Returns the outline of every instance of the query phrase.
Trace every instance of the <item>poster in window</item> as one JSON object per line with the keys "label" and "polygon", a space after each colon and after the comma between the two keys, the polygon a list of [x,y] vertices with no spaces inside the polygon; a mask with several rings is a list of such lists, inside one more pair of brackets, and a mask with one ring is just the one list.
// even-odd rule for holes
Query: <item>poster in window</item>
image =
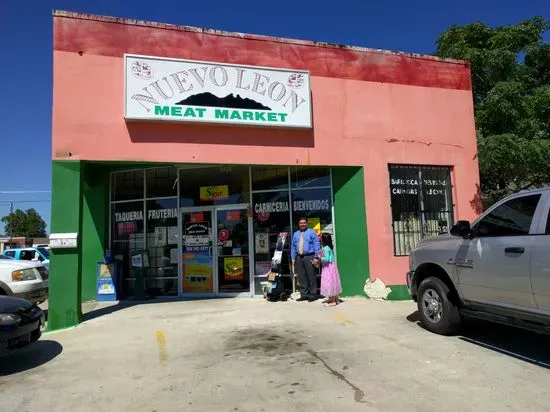
{"label": "poster in window", "polygon": [[142,268],[143,266],[143,262],[142,255],[140,254],[135,254],[137,255],[132,255],[131,259],[131,263],[132,267],[137,268]]}
{"label": "poster in window", "polygon": [[178,226],[169,226],[167,229],[167,240],[168,244],[178,244],[178,240],[179,234]]}
{"label": "poster in window", "polygon": [[134,251],[132,254],[131,259],[131,263],[132,267],[137,268],[148,268],[149,266],[148,252],[146,251]]}
{"label": "poster in window", "polygon": [[224,280],[228,281],[237,280],[244,280],[244,262],[243,257],[224,257]]}
{"label": "poster in window", "polygon": [[237,211],[227,211],[226,214],[226,220],[227,222],[231,222],[240,221],[241,217],[241,211],[239,210],[235,210]]}
{"label": "poster in window", "polygon": [[266,276],[271,269],[271,261],[259,261],[255,262],[255,276],[260,276],[258,277]]}
{"label": "poster in window", "polygon": [[185,236],[184,243],[186,247],[208,246],[211,241],[210,230],[208,222],[201,222],[197,223],[185,223]]}
{"label": "poster in window", "polygon": [[155,229],[155,246],[158,247],[162,247],[166,245],[167,243],[167,228],[163,226],[156,226]]}
{"label": "poster in window", "polygon": [[255,247],[256,253],[261,254],[268,254],[269,252],[269,239],[268,233],[263,232],[259,232],[255,234]]}
{"label": "poster in window", "polygon": [[174,248],[170,249],[170,263],[172,264],[176,264],[178,263],[179,249],[177,248]]}
{"label": "poster in window", "polygon": [[213,291],[212,260],[201,257],[196,257],[195,259],[186,261],[183,265],[183,289],[184,293],[208,293]]}
{"label": "poster in window", "polygon": [[212,186],[200,187],[200,200],[202,201],[226,199],[229,197],[229,189],[228,185],[219,185],[217,186]]}

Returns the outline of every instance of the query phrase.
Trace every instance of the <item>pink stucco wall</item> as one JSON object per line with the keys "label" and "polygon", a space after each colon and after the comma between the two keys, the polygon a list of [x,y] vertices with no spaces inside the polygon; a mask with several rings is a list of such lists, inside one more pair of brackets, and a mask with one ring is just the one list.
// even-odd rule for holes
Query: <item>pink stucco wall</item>
{"label": "pink stucco wall", "polygon": [[[478,171],[472,97],[468,82],[464,82],[464,70],[469,75],[469,69],[462,64],[451,62],[435,62],[444,67],[447,78],[443,79],[434,70],[434,87],[426,87],[422,81],[409,81],[405,73],[397,72],[395,82],[382,82],[320,71],[318,76],[307,61],[299,68],[311,70],[314,127],[313,131],[298,131],[185,124],[127,123],[123,118],[123,52],[123,46],[100,48],[103,37],[91,36],[87,42],[75,34],[69,41],[70,27],[74,22],[74,34],[81,30],[82,22],[72,18],[56,17],[54,51],[53,159],[158,161],[184,163],[299,164],[310,165],[360,165],[364,167],[371,274],[389,284],[402,284],[408,265],[407,258],[394,258],[391,225],[388,163],[453,166],[454,201],[457,219],[470,219],[476,216],[471,203],[477,191]],[[97,32],[106,33],[110,30],[105,22],[87,21]],[[160,34],[184,38],[193,34],[154,28]],[[288,67],[283,56],[276,65],[272,58],[265,66]],[[154,55],[171,56],[171,51],[159,47]],[[152,54],[148,44],[146,52],[135,46],[131,53]],[[254,41],[249,39],[233,38],[236,45]],[[233,61],[220,51],[217,61]],[[131,25],[119,37],[132,36]],[[189,50],[189,56],[200,51],[200,44]],[[342,51],[342,60],[349,58],[348,52]],[[453,69],[458,80],[452,82]],[[108,23],[118,29],[121,24]],[[380,59],[381,67],[388,62]]]}

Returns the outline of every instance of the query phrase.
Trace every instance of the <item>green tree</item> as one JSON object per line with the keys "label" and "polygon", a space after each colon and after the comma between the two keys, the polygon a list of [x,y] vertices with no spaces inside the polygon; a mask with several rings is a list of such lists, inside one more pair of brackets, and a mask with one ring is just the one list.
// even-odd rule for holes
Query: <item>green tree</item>
{"label": "green tree", "polygon": [[35,209],[32,208],[25,211],[18,209],[8,215],[1,218],[2,223],[4,223],[6,236],[35,238],[40,237],[46,237],[46,224],[44,221]]}
{"label": "green tree", "polygon": [[482,196],[482,201],[486,206],[513,192],[550,183],[550,44],[543,40],[544,33],[550,29],[550,22],[542,17],[536,17],[511,26],[491,27],[479,22],[461,26],[452,26],[437,39],[436,56],[447,58],[464,59],[470,62],[476,122]]}

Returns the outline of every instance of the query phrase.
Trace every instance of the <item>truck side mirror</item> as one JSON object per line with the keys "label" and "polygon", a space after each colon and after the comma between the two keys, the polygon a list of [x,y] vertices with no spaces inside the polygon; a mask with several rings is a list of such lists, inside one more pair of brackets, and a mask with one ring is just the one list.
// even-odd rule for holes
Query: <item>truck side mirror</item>
{"label": "truck side mirror", "polygon": [[472,234],[472,230],[469,221],[461,220],[460,219],[452,228],[450,232],[452,236],[459,236],[464,238],[469,236]]}

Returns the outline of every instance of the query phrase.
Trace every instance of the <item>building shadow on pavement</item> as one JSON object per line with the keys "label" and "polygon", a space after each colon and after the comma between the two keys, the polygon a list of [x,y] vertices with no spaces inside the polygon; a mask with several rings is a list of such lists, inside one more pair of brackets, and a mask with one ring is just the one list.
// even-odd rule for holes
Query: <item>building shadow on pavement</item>
{"label": "building shadow on pavement", "polygon": [[[457,338],[463,341],[522,361],[548,369],[550,369],[550,351],[547,350],[550,346],[550,336],[540,334],[522,329],[479,320],[468,319],[464,324]],[[420,322],[420,316],[417,311],[407,316],[407,320],[414,323],[423,328]]]}
{"label": "building shadow on pavement", "polygon": [[140,305],[144,305],[153,304],[157,305],[165,303],[184,302],[194,301],[224,299],[233,299],[228,297],[211,297],[207,298],[197,297],[188,297],[184,298],[176,297],[156,297],[156,298],[145,300],[123,300],[115,302],[85,302],[82,306],[82,323],[129,308]]}
{"label": "building shadow on pavement", "polygon": [[38,341],[18,350],[11,351],[4,355],[0,355],[0,377],[14,374],[36,368],[49,362],[62,353],[63,349],[62,345],[55,341],[51,340],[38,340]]}

